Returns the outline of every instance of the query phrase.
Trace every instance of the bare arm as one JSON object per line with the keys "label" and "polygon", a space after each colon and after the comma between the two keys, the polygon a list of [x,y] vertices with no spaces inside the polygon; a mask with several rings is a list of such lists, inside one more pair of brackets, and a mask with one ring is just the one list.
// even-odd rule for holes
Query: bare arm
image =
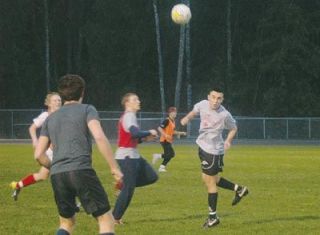
{"label": "bare arm", "polygon": [[229,131],[229,132],[225,141],[224,147],[226,150],[230,148],[231,146],[232,141],[234,138],[237,132],[237,127],[234,128]]}
{"label": "bare arm", "polygon": [[38,142],[38,137],[37,139],[36,131],[38,127],[33,123],[29,128],[29,133],[32,140],[33,147],[35,148]]}
{"label": "bare arm", "polygon": [[88,122],[88,126],[101,154],[103,155],[109,166],[112,174],[114,177],[116,181],[121,181],[121,180],[123,176],[120,170],[119,169],[115,159],[114,158],[112,149],[110,144],[108,140],[103,131],[99,121],[94,119]]}
{"label": "bare arm", "polygon": [[197,113],[193,111],[190,112],[184,117],[180,120],[181,125],[184,126],[190,121],[197,115]]}
{"label": "bare arm", "polygon": [[45,167],[49,169],[51,165],[51,162],[45,153],[48,148],[50,143],[49,142],[49,138],[45,136],[40,136],[39,141],[38,139],[38,144],[37,144],[35,149],[34,156],[35,159],[40,165]]}
{"label": "bare arm", "polygon": [[161,136],[165,136],[166,138],[166,134],[163,129],[164,128],[158,127],[158,131],[160,132]]}

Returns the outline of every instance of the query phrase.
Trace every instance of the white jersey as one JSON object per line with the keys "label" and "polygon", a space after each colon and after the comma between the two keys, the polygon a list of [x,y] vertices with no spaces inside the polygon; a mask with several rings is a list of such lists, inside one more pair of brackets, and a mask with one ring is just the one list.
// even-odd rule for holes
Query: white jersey
{"label": "white jersey", "polygon": [[33,122],[37,128],[40,128],[43,124],[49,115],[49,113],[47,112],[42,112],[39,116],[34,119],[33,118]]}
{"label": "white jersey", "polygon": [[[49,115],[50,114],[46,111],[47,112],[42,112],[39,116],[33,119],[33,122],[37,128],[43,127],[42,126],[43,124]],[[49,148],[46,150],[46,154],[50,160],[51,161],[52,161],[53,153],[52,149],[50,148]]]}
{"label": "white jersey", "polygon": [[207,152],[207,153],[217,155],[224,154],[224,141],[222,137],[222,133],[224,129],[228,129],[228,130],[236,128],[236,122],[232,116],[222,105],[216,110],[214,110],[211,108],[208,100],[204,100],[194,105],[193,112],[194,112],[200,115],[200,124],[199,135],[196,141],[200,148]]}

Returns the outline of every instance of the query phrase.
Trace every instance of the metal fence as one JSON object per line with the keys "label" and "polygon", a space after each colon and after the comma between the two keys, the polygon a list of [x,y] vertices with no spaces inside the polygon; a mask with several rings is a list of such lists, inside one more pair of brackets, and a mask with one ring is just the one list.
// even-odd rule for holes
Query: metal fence
{"label": "metal fence", "polygon": [[[238,132],[236,138],[240,140],[320,140],[320,118],[298,118],[286,117],[282,118],[262,117],[236,117],[238,128]],[[32,122],[33,118],[39,115],[43,111],[38,109],[31,110],[0,110],[0,139],[29,139],[28,129]],[[102,125],[109,139],[117,139],[117,123],[121,112],[99,111]],[[142,129],[156,129],[164,117],[161,113],[141,112],[138,115],[138,120],[139,124]],[[185,127],[181,127],[177,121],[177,129],[184,130],[188,130],[188,138],[194,138],[198,135],[199,119],[195,118],[190,124],[187,129]],[[179,120],[184,114],[182,113],[178,115],[177,120]]]}

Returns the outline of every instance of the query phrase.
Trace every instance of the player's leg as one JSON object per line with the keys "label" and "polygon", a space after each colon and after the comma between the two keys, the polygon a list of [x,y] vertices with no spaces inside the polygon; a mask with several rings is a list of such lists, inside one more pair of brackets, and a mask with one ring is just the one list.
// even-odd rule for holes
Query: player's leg
{"label": "player's leg", "polygon": [[206,173],[202,173],[202,179],[206,186],[208,194],[208,201],[209,213],[208,218],[205,222],[203,226],[203,227],[207,228],[212,227],[220,223],[218,216],[217,215],[217,210],[218,192],[217,183],[218,175],[207,175]]}
{"label": "player's leg", "polygon": [[156,182],[158,180],[158,176],[156,172],[144,158],[140,157],[139,161],[139,165],[136,182],[136,187],[140,187],[152,184]]}
{"label": "player's leg", "polygon": [[166,171],[166,167],[169,162],[175,155],[175,153],[171,143],[167,142],[164,142],[162,145],[164,150],[163,159],[163,161],[159,168],[159,172],[164,172]]}
{"label": "player's leg", "polygon": [[159,159],[163,158],[165,150],[164,143],[165,142],[160,142],[161,145],[163,150],[163,154],[161,154],[157,153],[153,154],[152,163],[154,166],[155,164]]}
{"label": "player's leg", "polygon": [[99,234],[102,235],[110,235],[114,234],[114,219],[112,214],[111,211],[107,211],[109,212],[103,214],[103,215],[96,217],[97,220],[99,225]]}
{"label": "player's leg", "polygon": [[209,213],[208,217],[203,226],[205,228],[213,227],[214,226],[219,224],[219,219],[217,215],[218,188],[217,183],[219,178],[218,173],[222,171],[223,162],[221,160],[223,156],[224,155],[213,155],[206,152],[199,148],[199,152],[198,152],[202,170],[202,179],[206,186],[208,194],[208,199]]}
{"label": "player's leg", "polygon": [[54,194],[55,201],[58,209],[60,221],[59,227],[56,234],[59,235],[67,235],[72,233],[75,223],[75,202],[76,192],[69,180],[73,178],[70,172],[62,172],[64,173],[55,174],[51,176],[51,181],[52,187]]}
{"label": "player's leg", "polygon": [[68,235],[72,233],[75,223],[75,218],[74,216],[70,218],[65,218],[61,216],[59,217],[60,223],[59,228],[56,233],[56,235]]}
{"label": "player's leg", "polygon": [[23,178],[19,181],[17,182],[13,181],[10,185],[13,190],[14,190],[12,196],[16,201],[18,198],[18,196],[22,188],[34,184],[39,181],[47,179],[49,175],[49,171],[47,168],[43,167],[41,167],[39,171],[39,172],[28,175]]}
{"label": "player's leg", "polygon": [[126,159],[122,160],[117,160],[119,166],[123,174],[123,185],[121,190],[118,196],[112,213],[114,217],[116,224],[121,224],[122,222],[121,220],[130,203],[133,196],[136,185],[136,180],[138,172],[139,164],[139,159],[131,159],[127,157]]}
{"label": "player's leg", "polygon": [[247,195],[248,195],[249,191],[247,187],[236,184],[223,177],[218,177],[217,184],[217,186],[225,189],[230,190],[235,192],[235,196],[232,202],[232,204],[233,206],[237,204],[241,201],[241,199]]}

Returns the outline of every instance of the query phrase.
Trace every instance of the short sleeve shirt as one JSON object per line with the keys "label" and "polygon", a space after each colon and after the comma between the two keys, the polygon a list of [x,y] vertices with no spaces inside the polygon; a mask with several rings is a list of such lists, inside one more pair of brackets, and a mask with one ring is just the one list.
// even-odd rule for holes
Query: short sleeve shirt
{"label": "short sleeve shirt", "polygon": [[74,170],[92,169],[92,161],[91,157],[92,151],[92,146],[91,135],[88,126],[88,122],[94,119],[99,121],[98,111],[91,105],[75,103],[76,104],[68,104],[63,106],[57,111],[51,114],[44,123],[40,134],[49,138],[53,147],[53,158],[50,171],[51,175]]}
{"label": "short sleeve shirt", "polygon": [[224,141],[222,135],[223,130],[226,129],[230,130],[236,128],[236,122],[232,116],[222,105],[216,110],[214,110],[211,108],[208,100],[204,100],[194,105],[193,111],[200,115],[200,122],[199,135],[196,141],[200,148],[201,148],[208,153],[217,155],[224,154]]}
{"label": "short sleeve shirt", "polygon": [[49,115],[49,113],[47,112],[42,112],[39,116],[33,119],[33,122],[37,128],[41,127]]}

